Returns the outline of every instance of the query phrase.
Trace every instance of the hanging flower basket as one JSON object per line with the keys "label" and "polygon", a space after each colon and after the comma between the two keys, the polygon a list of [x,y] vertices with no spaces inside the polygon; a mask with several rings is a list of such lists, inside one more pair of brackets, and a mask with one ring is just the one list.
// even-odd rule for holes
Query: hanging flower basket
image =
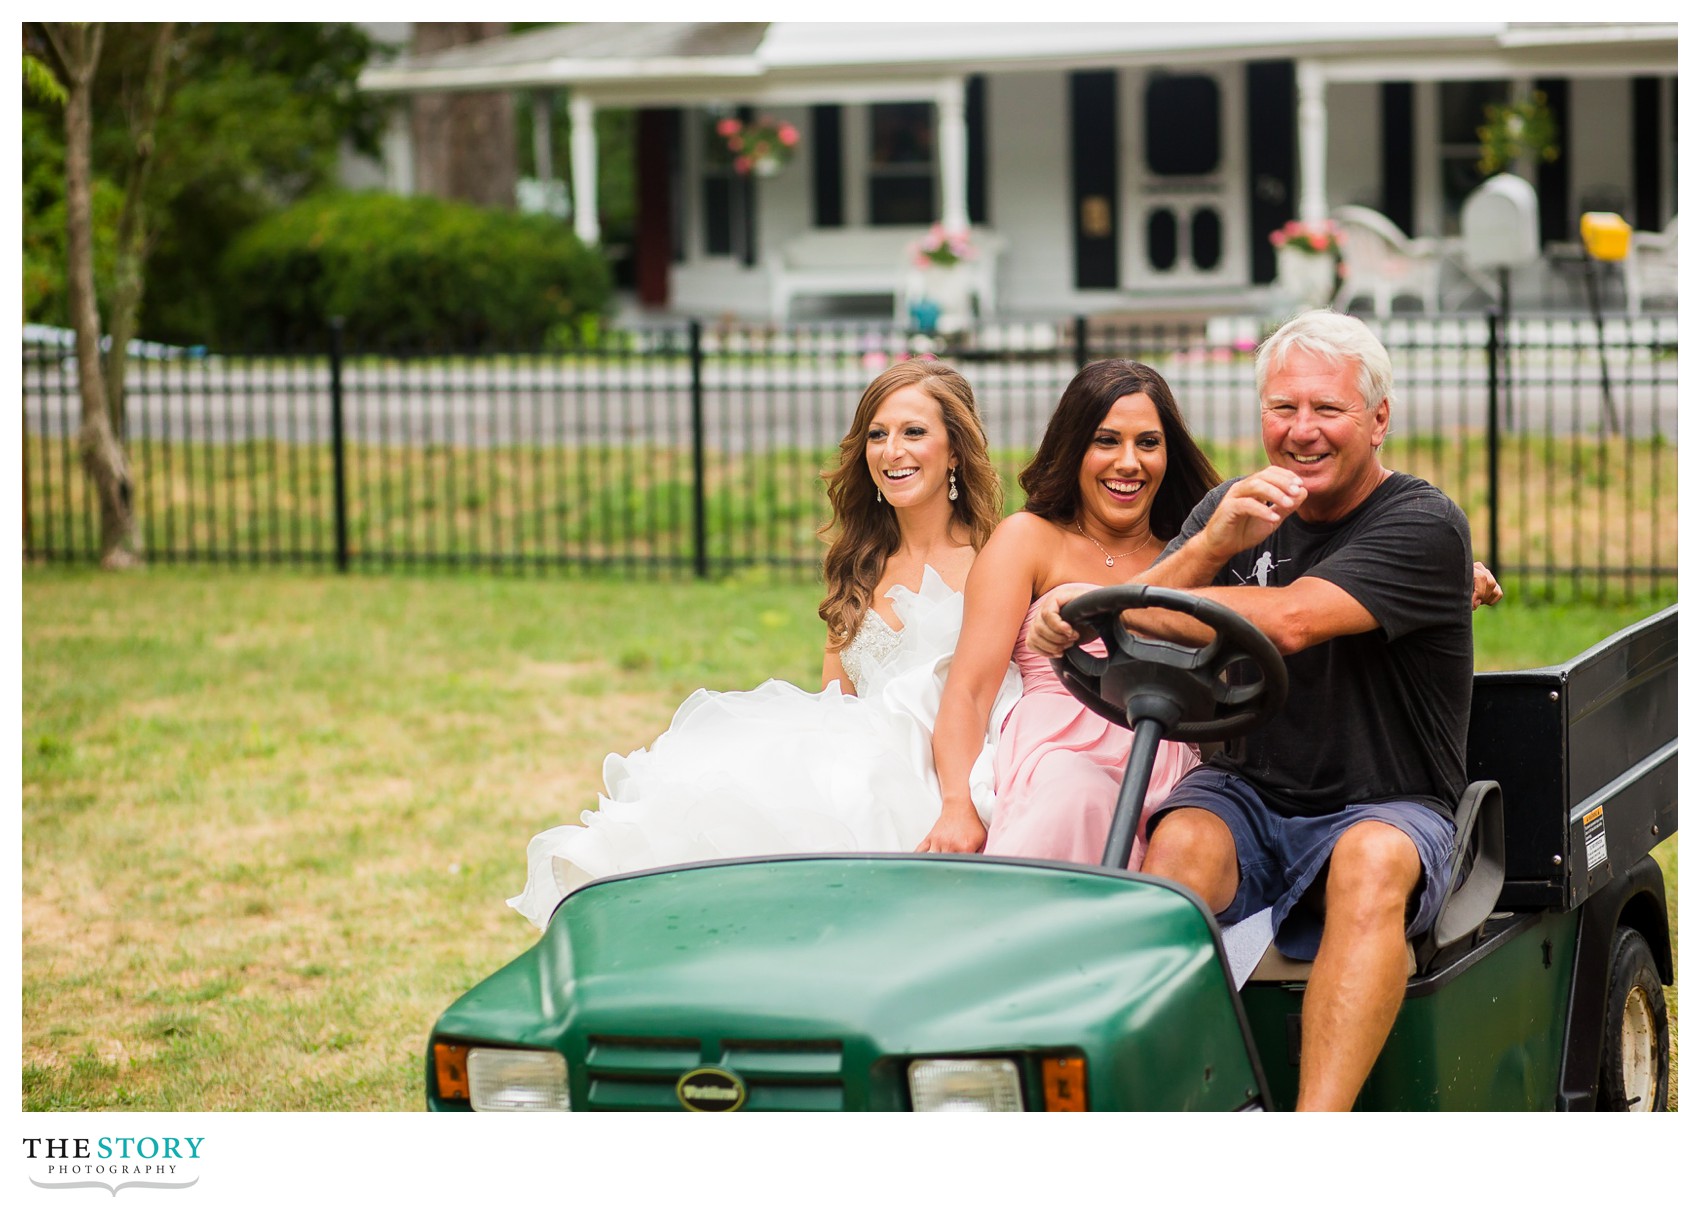
{"label": "hanging flower basket", "polygon": [[790,161],[800,140],[799,132],[793,124],[762,116],[747,124],[734,117],[723,118],[716,124],[716,132],[725,143],[734,171],[742,175],[773,176]]}
{"label": "hanging flower basket", "polygon": [[1552,115],[1543,92],[1537,90],[1522,100],[1504,105],[1490,104],[1484,107],[1485,123],[1476,129],[1480,144],[1478,167],[1484,177],[1504,171],[1525,155],[1544,162],[1556,162],[1560,153],[1557,124]]}

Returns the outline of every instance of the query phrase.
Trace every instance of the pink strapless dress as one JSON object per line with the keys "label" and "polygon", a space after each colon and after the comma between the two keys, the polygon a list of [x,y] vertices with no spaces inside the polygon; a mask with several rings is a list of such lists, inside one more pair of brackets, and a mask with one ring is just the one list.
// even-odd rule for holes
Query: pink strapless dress
{"label": "pink strapless dress", "polygon": [[[1028,637],[1038,603],[1034,603],[1023,622],[1014,655],[1024,688],[1000,735],[995,760],[996,809],[984,853],[1056,859],[1099,864],[1131,747],[1131,730],[1117,726],[1085,707],[1064,688],[1046,657],[1028,648]],[[1192,745],[1167,741],[1160,743],[1145,803],[1146,814],[1162,803],[1175,783],[1200,760]],[[1147,845],[1143,823],[1128,868],[1140,868]]]}

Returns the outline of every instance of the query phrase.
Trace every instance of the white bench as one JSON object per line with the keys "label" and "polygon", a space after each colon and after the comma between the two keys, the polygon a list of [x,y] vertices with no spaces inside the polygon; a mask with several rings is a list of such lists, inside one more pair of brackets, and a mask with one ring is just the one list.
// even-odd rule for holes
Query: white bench
{"label": "white bench", "polygon": [[[919,293],[920,275],[912,261],[911,247],[926,235],[928,227],[825,228],[808,231],[783,244],[769,266],[771,316],[776,320],[788,319],[796,297],[838,297],[860,295],[892,295],[894,319],[907,323],[909,299]],[[1004,242],[993,233],[976,227],[970,236],[979,256],[960,265],[983,317],[995,309],[995,260]]]}

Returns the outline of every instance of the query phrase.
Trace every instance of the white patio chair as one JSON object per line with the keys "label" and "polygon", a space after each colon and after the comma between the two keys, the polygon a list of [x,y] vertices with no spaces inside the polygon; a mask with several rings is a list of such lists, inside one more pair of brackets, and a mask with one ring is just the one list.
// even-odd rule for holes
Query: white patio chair
{"label": "white patio chair", "polygon": [[1439,293],[1443,258],[1439,244],[1427,238],[1409,238],[1387,217],[1367,207],[1348,205],[1335,208],[1331,217],[1342,227],[1341,281],[1332,303],[1336,310],[1345,311],[1349,303],[1359,297],[1369,297],[1374,316],[1390,315],[1394,299],[1400,295],[1417,299],[1426,312],[1437,313],[1440,309]]}
{"label": "white patio chair", "polygon": [[1662,232],[1633,232],[1629,252],[1623,267],[1626,304],[1630,315],[1639,315],[1646,300],[1653,298],[1669,298],[1674,305],[1678,290],[1677,217],[1673,216]]}

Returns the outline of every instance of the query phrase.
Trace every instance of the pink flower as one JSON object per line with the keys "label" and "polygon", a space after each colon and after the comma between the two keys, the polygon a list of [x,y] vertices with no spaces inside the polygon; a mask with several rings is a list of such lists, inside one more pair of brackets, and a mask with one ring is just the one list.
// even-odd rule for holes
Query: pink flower
{"label": "pink flower", "polygon": [[743,150],[745,143],[744,139],[738,135],[734,135],[727,138],[727,145],[730,150],[736,152]]}
{"label": "pink flower", "polygon": [[742,175],[746,175],[751,171],[752,161],[750,157],[741,155],[735,158],[734,163],[734,168],[736,172]]}
{"label": "pink flower", "polygon": [[862,355],[862,364],[867,371],[881,371],[886,367],[888,360],[887,355],[880,351],[871,350]]}
{"label": "pink flower", "polygon": [[1309,237],[1309,242],[1312,248],[1319,252],[1324,251],[1328,248],[1328,236],[1324,233],[1312,233]]}
{"label": "pink flower", "polygon": [[733,117],[726,117],[719,121],[716,128],[718,134],[723,137],[728,138],[739,133],[742,128],[740,121]]}
{"label": "pink flower", "polygon": [[780,142],[789,148],[795,146],[799,140],[799,133],[793,125],[785,123],[778,128],[777,136]]}

